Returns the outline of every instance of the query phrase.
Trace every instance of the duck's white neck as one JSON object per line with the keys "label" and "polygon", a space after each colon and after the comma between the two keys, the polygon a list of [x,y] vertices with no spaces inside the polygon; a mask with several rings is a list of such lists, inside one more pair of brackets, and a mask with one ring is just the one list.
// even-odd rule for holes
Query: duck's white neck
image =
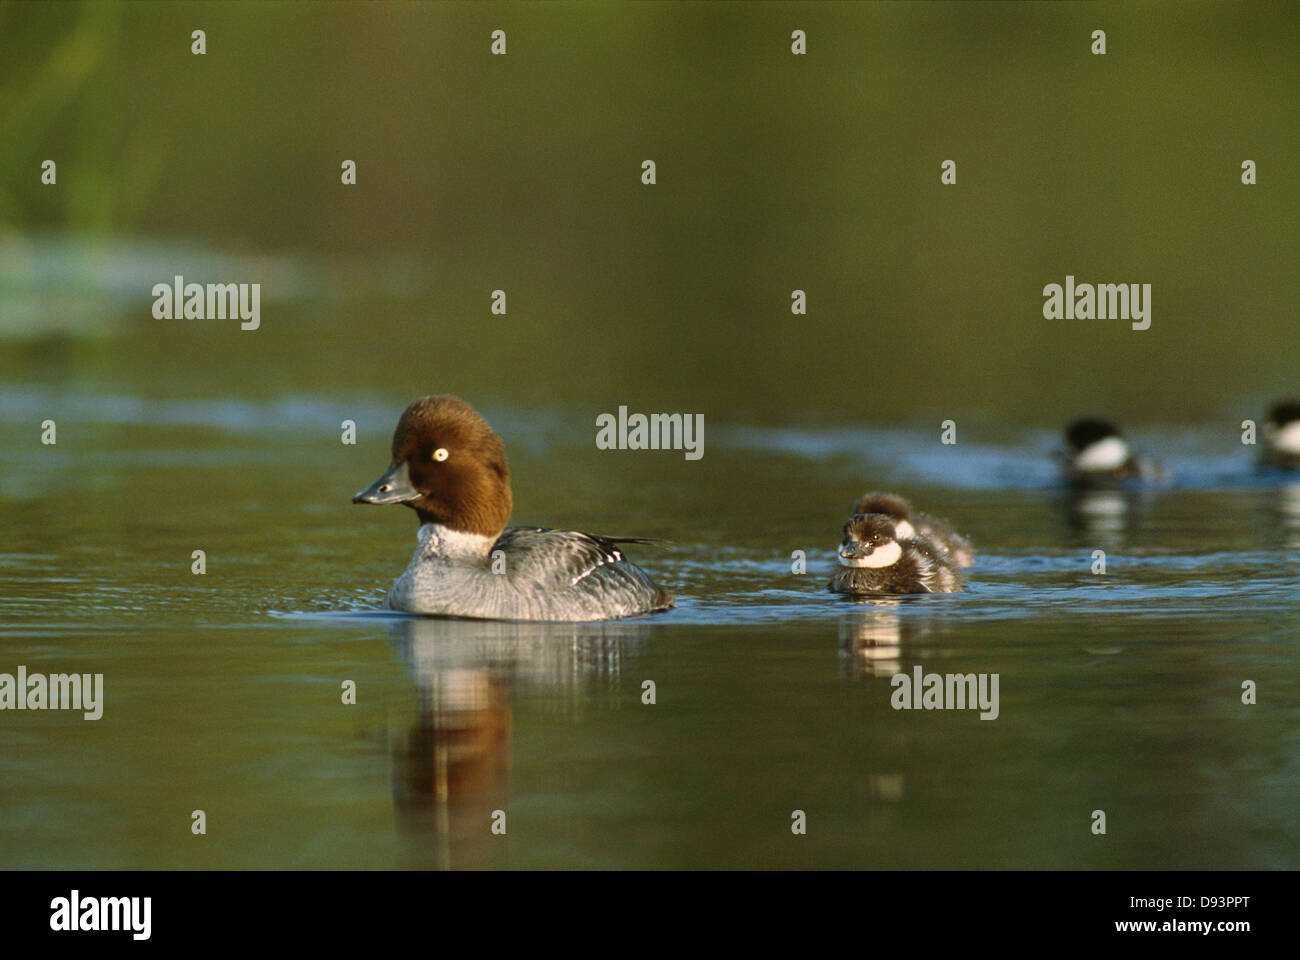
{"label": "duck's white neck", "polygon": [[417,535],[421,550],[424,554],[454,560],[482,560],[486,558],[497,538],[453,529],[437,523],[427,523],[420,526]]}

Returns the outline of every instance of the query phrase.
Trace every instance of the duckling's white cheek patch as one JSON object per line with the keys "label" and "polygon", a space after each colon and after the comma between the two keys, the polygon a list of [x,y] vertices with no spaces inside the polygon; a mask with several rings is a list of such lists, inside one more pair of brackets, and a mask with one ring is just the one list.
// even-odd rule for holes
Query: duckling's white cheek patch
{"label": "duckling's white cheek patch", "polygon": [[912,539],[916,538],[916,531],[912,524],[907,520],[900,520],[895,525],[895,530],[896,534],[899,538]]}
{"label": "duckling's white cheek patch", "polygon": [[1300,422],[1292,422],[1272,435],[1273,446],[1279,451],[1292,454],[1300,454]]}
{"label": "duckling's white cheek patch", "polygon": [[1117,437],[1109,437],[1089,445],[1079,452],[1075,459],[1075,466],[1081,470],[1110,470],[1120,468],[1129,458],[1129,448],[1125,441]]}
{"label": "duckling's white cheek patch", "polygon": [[876,549],[869,556],[853,559],[839,558],[840,565],[848,567],[861,568],[878,568],[890,566],[900,559],[902,552],[902,546],[895,541],[887,545]]}

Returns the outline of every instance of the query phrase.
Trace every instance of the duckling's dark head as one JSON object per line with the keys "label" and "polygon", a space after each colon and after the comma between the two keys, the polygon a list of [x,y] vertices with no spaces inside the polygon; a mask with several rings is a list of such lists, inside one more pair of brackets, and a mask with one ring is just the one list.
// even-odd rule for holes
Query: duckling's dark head
{"label": "duckling's dark head", "polygon": [[894,523],[887,515],[874,514],[855,514],[843,527],[843,539],[838,552],[839,564],[847,566],[874,567],[889,566],[901,556],[901,548],[897,541]]}
{"label": "duckling's dark head", "polygon": [[417,399],[403,413],[393,434],[391,465],[375,482],[352,498],[354,503],[385,504],[402,503],[414,509],[422,523],[437,523],[458,531],[496,537],[506,525],[512,509],[509,473],[503,441],[470,405],[453,396],[441,395]]}
{"label": "duckling's dark head", "polygon": [[1266,443],[1277,464],[1291,468],[1300,467],[1300,398],[1289,398],[1275,402],[1272,406],[1263,430]]}
{"label": "duckling's dark head", "polygon": [[1113,421],[1098,417],[1085,417],[1074,420],[1066,427],[1065,434],[1066,442],[1072,451],[1077,453],[1100,441],[1113,438],[1123,439],[1123,435],[1119,428]]}
{"label": "duckling's dark head", "polygon": [[1300,398],[1287,398],[1276,402],[1271,406],[1268,416],[1268,424],[1277,429],[1282,429],[1290,424],[1300,422]]}

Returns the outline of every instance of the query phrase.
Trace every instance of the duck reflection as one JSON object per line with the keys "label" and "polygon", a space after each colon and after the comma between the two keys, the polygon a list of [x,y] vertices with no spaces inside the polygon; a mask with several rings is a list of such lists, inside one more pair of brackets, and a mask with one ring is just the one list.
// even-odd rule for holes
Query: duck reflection
{"label": "duck reflection", "polygon": [[1077,544],[1112,549],[1123,546],[1127,537],[1137,526],[1144,512],[1147,498],[1140,490],[1126,487],[1072,486],[1065,491],[1062,507],[1068,528]]}
{"label": "duck reflection", "polygon": [[891,677],[902,669],[904,657],[915,660],[919,653],[915,646],[916,642],[930,635],[931,630],[926,621],[913,616],[900,616],[902,604],[910,602],[908,598],[860,600],[841,619],[839,625],[840,652],[847,672],[856,679]]}
{"label": "duck reflection", "polygon": [[[606,623],[521,623],[419,618],[392,620],[388,630],[397,650],[411,670],[417,684],[417,716],[407,732],[391,739],[393,797],[398,825],[407,838],[414,865],[442,868],[504,866],[508,860],[509,795],[514,694],[526,691],[545,707],[570,713],[591,699],[617,691],[623,663],[650,630],[647,624],[622,621]],[[506,817],[506,835],[491,832],[500,810]]]}

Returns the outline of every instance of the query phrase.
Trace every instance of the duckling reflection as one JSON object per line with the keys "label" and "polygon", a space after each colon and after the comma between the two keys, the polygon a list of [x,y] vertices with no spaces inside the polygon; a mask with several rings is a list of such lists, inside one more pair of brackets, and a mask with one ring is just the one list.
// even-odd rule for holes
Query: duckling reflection
{"label": "duckling reflection", "polygon": [[509,813],[513,696],[517,693],[539,694],[544,707],[568,713],[618,689],[622,665],[649,631],[649,625],[624,621],[597,623],[538,623],[412,618],[393,621],[388,628],[396,649],[412,670],[417,685],[418,707],[415,721],[406,733],[393,738],[390,747],[394,804],[400,830],[413,842],[411,852],[420,865],[447,868],[506,865],[509,851],[506,837],[492,833],[495,810]]}
{"label": "duckling reflection", "polygon": [[1274,537],[1278,538],[1286,549],[1300,548],[1300,481],[1280,484],[1270,491],[1267,510],[1268,527]]}
{"label": "duckling reflection", "polygon": [[[906,600],[890,599],[863,599],[854,602],[854,608],[839,620],[840,652],[845,671],[855,680],[871,680],[888,678],[901,671],[905,644],[911,648],[917,639],[929,633],[928,627],[912,618],[900,617],[898,611]],[[886,736],[883,740],[891,746],[870,765],[858,767],[853,778],[853,789],[867,823],[877,830],[894,829],[901,818],[905,791],[905,775],[901,770],[888,768],[902,763],[898,737]],[[876,763],[887,763],[886,769],[870,769]]]}
{"label": "duckling reflection", "polygon": [[897,614],[900,600],[864,600],[856,602],[855,607],[840,620],[839,635],[841,656],[847,671],[854,679],[891,677],[902,669],[904,641],[909,645],[929,633],[928,627],[912,618],[904,619]]}
{"label": "duckling reflection", "polygon": [[1142,511],[1143,501],[1140,491],[1116,488],[1073,486],[1066,491],[1062,503],[1068,529],[1075,535],[1075,541],[1082,545],[1115,548],[1123,545],[1127,535],[1134,527]]}

